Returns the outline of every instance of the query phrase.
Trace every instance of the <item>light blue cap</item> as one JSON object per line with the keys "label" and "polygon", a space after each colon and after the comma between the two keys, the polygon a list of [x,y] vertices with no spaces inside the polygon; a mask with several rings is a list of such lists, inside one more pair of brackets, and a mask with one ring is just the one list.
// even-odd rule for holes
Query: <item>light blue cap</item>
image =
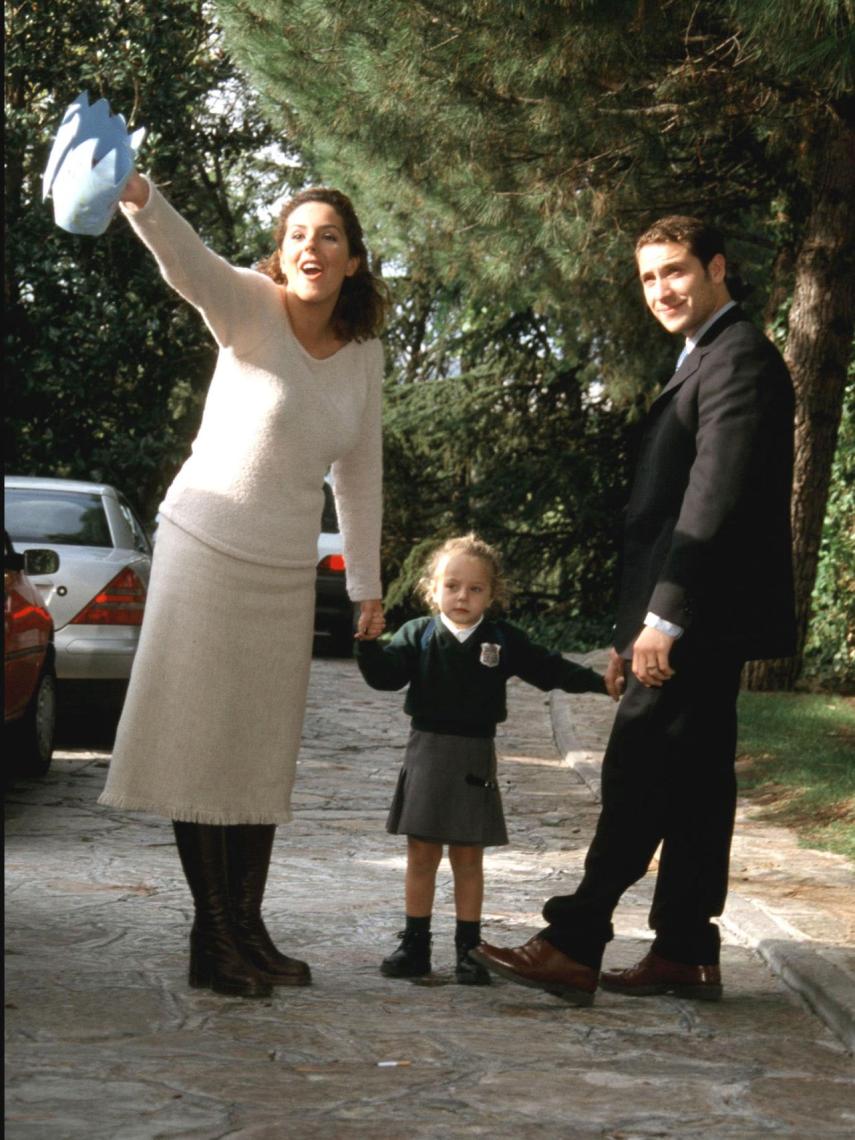
{"label": "light blue cap", "polygon": [[82,91],[67,108],[57,132],[43,177],[43,200],[52,195],[55,223],[71,234],[97,236],[105,232],[116,210],[120,196],[133,170],[136,155],[145,135],[144,126],[129,135],[124,117],[111,112],[107,99],[103,98],[90,105],[88,92]]}

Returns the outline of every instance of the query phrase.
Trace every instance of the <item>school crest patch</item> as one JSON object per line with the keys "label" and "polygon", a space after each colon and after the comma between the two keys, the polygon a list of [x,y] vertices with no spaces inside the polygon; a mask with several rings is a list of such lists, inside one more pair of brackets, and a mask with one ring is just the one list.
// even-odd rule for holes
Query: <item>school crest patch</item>
{"label": "school crest patch", "polygon": [[485,642],[480,645],[480,663],[485,666],[490,667],[495,667],[499,666],[501,647],[499,644]]}

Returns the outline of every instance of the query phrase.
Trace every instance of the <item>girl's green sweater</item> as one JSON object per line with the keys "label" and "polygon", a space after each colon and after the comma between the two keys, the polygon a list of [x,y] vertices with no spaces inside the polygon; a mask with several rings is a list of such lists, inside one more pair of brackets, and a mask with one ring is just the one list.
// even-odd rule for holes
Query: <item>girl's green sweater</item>
{"label": "girl's green sweater", "polygon": [[507,719],[506,681],[514,675],[544,691],[559,689],[569,692],[606,693],[603,676],[531,641],[522,630],[506,621],[485,619],[473,634],[461,643],[447,630],[438,618],[424,617],[405,623],[389,642],[357,641],[357,662],[368,685],[378,690],[397,690],[409,685],[403,709],[412,717],[412,728],[432,732],[478,737],[494,737],[497,724]]}

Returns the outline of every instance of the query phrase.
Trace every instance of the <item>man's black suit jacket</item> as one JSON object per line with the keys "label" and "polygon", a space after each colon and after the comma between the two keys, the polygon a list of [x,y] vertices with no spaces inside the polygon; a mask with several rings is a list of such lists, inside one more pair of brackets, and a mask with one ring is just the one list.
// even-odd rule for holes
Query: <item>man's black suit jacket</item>
{"label": "man's black suit jacket", "polygon": [[652,404],[644,428],[626,520],[615,646],[625,653],[641,629],[648,610],[685,628],[694,645],[730,649],[745,659],[786,656],[794,652],[795,637],[790,516],[793,451],[794,401],[791,379],[778,350],[746,318],[737,305],[722,315],[707,331]]}

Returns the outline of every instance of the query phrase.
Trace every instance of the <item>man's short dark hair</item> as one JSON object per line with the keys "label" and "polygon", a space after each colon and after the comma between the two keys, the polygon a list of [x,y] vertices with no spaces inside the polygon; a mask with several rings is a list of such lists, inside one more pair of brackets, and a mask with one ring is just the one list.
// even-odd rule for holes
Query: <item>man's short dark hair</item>
{"label": "man's short dark hair", "polygon": [[697,218],[681,215],[671,215],[659,219],[638,238],[635,248],[636,257],[643,246],[671,242],[685,245],[689,252],[696,257],[706,269],[713,257],[719,254],[725,255],[724,235],[717,228]]}

